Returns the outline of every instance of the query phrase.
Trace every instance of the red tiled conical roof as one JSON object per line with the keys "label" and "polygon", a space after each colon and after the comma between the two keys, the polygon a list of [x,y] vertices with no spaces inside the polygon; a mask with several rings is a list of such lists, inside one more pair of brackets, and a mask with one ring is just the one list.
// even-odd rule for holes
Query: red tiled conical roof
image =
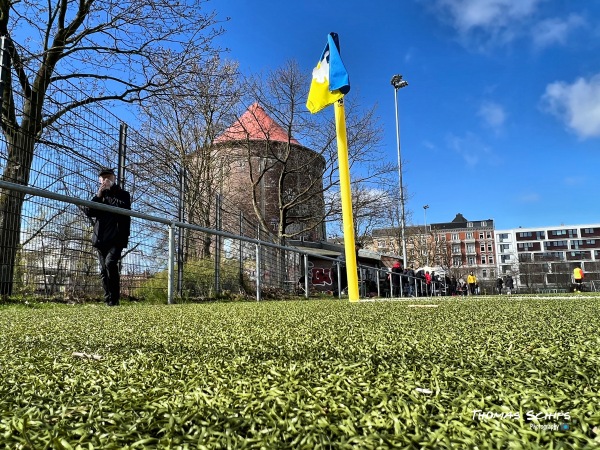
{"label": "red tiled conical roof", "polygon": [[[213,141],[216,143],[243,140],[265,141],[266,140],[282,142],[288,142],[288,135],[286,131],[272,119],[258,103],[253,103],[240,118],[219,136]],[[294,138],[289,138],[290,143],[300,145]]]}

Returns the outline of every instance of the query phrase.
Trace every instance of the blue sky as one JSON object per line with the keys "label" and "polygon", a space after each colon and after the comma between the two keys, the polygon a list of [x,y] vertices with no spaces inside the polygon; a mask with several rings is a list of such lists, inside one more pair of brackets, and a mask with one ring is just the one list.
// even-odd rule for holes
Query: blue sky
{"label": "blue sky", "polygon": [[[376,105],[383,130],[382,157],[397,161],[393,88],[389,82],[394,74],[401,73],[410,85],[398,92],[404,181],[410,195],[406,207],[413,212],[413,223],[420,224],[425,220],[423,206],[428,204],[427,223],[451,221],[459,211],[470,221],[494,219],[496,229],[558,225],[600,223],[597,197],[600,192],[600,1],[580,0],[386,0],[356,1],[213,0],[208,4],[222,17],[231,17],[220,43],[230,49],[229,57],[238,61],[245,74],[269,71],[294,58],[310,74],[323,49],[328,31],[339,33],[342,58],[350,74],[351,90],[348,96],[359,96],[365,105]],[[330,107],[323,114],[334,114]]]}

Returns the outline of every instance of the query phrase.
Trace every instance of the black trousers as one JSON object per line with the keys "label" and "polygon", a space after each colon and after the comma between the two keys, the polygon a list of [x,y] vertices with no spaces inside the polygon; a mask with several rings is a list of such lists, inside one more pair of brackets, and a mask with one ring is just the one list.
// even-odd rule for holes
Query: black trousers
{"label": "black trousers", "polygon": [[100,276],[104,293],[105,302],[111,306],[119,305],[120,293],[120,280],[119,267],[118,263],[121,258],[122,247],[116,246],[104,248],[98,248],[97,250],[100,267]]}

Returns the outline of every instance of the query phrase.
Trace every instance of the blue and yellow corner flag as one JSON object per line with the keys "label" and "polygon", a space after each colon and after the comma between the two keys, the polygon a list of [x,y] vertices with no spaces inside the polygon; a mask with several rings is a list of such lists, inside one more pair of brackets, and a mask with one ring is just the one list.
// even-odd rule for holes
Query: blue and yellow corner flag
{"label": "blue and yellow corner flag", "polygon": [[337,33],[329,33],[327,44],[315,68],[312,73],[312,80],[306,106],[311,113],[315,113],[334,103],[348,93],[350,89],[349,79],[348,74],[340,56],[338,37]]}

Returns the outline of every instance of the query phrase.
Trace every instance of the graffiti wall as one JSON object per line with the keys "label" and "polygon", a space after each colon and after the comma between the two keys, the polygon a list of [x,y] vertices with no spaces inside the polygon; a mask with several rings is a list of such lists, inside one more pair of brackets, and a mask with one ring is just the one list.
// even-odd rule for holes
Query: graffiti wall
{"label": "graffiti wall", "polygon": [[311,259],[308,263],[310,282],[315,290],[324,291],[330,291],[334,290],[333,284],[335,279],[335,271],[337,270],[334,265],[332,268],[332,261],[330,260]]}

